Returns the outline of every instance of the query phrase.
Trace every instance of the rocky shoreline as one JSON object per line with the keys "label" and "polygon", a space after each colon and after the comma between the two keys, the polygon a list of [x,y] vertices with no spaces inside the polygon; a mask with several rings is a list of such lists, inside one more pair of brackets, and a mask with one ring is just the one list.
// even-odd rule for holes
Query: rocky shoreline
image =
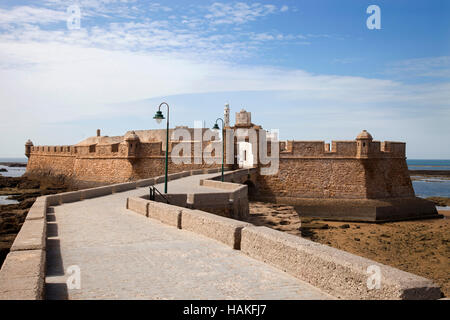
{"label": "rocky shoreline", "polygon": [[27,163],[10,162],[0,162],[0,166],[1,165],[9,167],[26,167],[27,165]]}
{"label": "rocky shoreline", "polygon": [[445,179],[450,179],[450,170],[409,170],[411,180],[420,180],[423,178],[437,178],[447,180]]}

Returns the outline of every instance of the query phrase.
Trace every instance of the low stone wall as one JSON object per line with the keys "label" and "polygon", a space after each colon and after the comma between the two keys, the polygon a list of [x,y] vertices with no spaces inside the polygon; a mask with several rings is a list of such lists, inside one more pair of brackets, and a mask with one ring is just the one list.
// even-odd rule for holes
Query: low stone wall
{"label": "low stone wall", "polygon": [[181,229],[181,216],[182,208],[175,206],[159,202],[149,201],[147,217],[158,220],[163,223]]}
{"label": "low stone wall", "polygon": [[12,246],[9,253],[6,258],[0,271],[0,300],[39,300],[44,298],[45,267],[46,245],[46,215],[48,203],[48,198],[45,196],[38,198],[30,209],[25,221]]}
{"label": "low stone wall", "polygon": [[[239,184],[210,180],[200,180],[200,185],[207,187],[220,189],[226,192],[221,191],[208,193],[182,194],[168,194],[163,196],[156,194],[155,201],[165,203],[168,199],[169,204],[187,208],[200,210],[219,215],[225,217],[229,217],[241,220],[245,220],[248,216],[249,212],[248,205],[248,186]],[[210,169],[199,169],[178,173],[172,174],[168,176],[169,180],[177,179],[191,175],[209,173],[218,173],[221,169],[212,168]],[[164,176],[155,178],[143,180],[135,182],[137,186],[144,184],[148,185],[152,182],[156,183],[160,180],[164,181]],[[241,169],[236,171],[228,172],[227,175],[232,175],[236,173],[242,175]],[[140,198],[150,200],[149,194]],[[221,176],[219,175],[212,177],[214,179]],[[247,168],[245,172],[247,175]]]}
{"label": "low stone wall", "polygon": [[[441,295],[440,289],[431,280],[384,265],[377,262],[295,236],[264,227],[249,227],[242,230],[241,248],[242,252],[254,258],[270,264],[339,298],[352,299],[439,299]],[[378,268],[381,279],[380,288],[368,289],[367,282],[371,273],[367,271],[369,267]]]}
{"label": "low stone wall", "polygon": [[[164,181],[164,176],[136,181],[105,186],[39,197],[30,209],[24,223],[13,244],[6,258],[0,271],[0,300],[37,300],[44,299],[45,270],[46,256],[47,208],[49,207],[96,197],[100,197],[141,187],[145,187]],[[159,219],[165,223],[177,226],[182,222],[177,216],[170,215],[170,210],[167,209],[168,204],[152,204],[150,217]],[[148,201],[138,198],[126,203],[131,210],[148,216]],[[170,175],[170,180],[195,174],[203,174],[203,170],[199,172],[188,171]],[[157,215],[153,207],[164,205],[164,214]],[[169,206],[175,211],[180,209],[175,206]],[[186,195],[184,197],[186,203]]]}
{"label": "low stone wall", "polygon": [[[351,299],[439,299],[441,295],[440,289],[431,280],[384,265],[356,255],[275,230],[264,227],[256,227],[248,223],[222,217],[202,211],[176,207],[162,203],[135,198],[128,198],[128,207],[143,215],[173,226],[202,235],[221,242],[255,259],[260,260],[284,271],[301,280],[309,283],[338,298]],[[379,269],[381,275],[379,288],[369,289],[368,281],[373,274],[369,272],[371,268]]]}
{"label": "low stone wall", "polygon": [[127,208],[142,215],[159,221],[166,224],[182,229],[203,235],[221,242],[235,249],[240,249],[240,234],[241,230],[246,226],[250,226],[250,224],[203,211],[184,208],[160,202],[147,200],[140,198],[131,197],[127,199]]}
{"label": "low stone wall", "polygon": [[[226,212],[226,216],[242,220],[246,220],[249,214],[248,191],[248,186],[243,184],[227,182],[217,181],[217,179],[221,179],[221,175],[212,177],[211,179],[206,179],[200,180],[200,185],[207,187],[225,190],[230,192],[229,201],[230,199],[229,207]],[[224,180],[234,181],[238,180],[247,179],[251,169],[241,169],[224,174]],[[210,207],[195,205],[194,208],[210,212],[219,213],[214,211],[215,207]],[[211,197],[211,202],[215,202],[214,197]],[[202,197],[202,195],[194,195],[197,197]]]}
{"label": "low stone wall", "polygon": [[181,229],[191,231],[219,241],[229,246],[234,249],[240,249],[241,243],[241,230],[245,227],[250,225],[250,224],[235,220],[219,216],[213,214],[198,210],[183,209],[181,212]]}

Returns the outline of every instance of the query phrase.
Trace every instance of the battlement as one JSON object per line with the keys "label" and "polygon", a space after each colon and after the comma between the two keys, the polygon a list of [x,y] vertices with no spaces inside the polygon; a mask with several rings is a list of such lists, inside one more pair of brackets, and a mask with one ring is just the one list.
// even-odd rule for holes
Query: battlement
{"label": "battlement", "polygon": [[[332,141],[331,144],[323,141],[293,141],[284,141],[280,142],[280,157],[290,157],[294,156],[299,157],[322,157],[326,158],[345,157],[358,157],[358,141]],[[405,157],[406,148],[406,144],[402,142],[394,142],[388,141],[382,142],[376,141],[368,142],[368,152],[367,157],[373,158],[388,157]]]}
{"label": "battlement", "polygon": [[[132,159],[146,157],[160,157],[165,156],[165,145],[162,141],[163,137],[161,130],[144,130],[142,131],[131,131],[120,137],[91,137],[73,146],[33,146],[31,141],[27,142],[26,149],[26,155],[31,154],[96,158],[127,158]],[[373,141],[371,135],[364,131],[355,140],[341,141],[333,141],[329,144],[322,141],[301,141],[291,140],[279,142],[280,158],[389,158],[405,158],[406,144],[402,142],[381,141]],[[179,157],[187,156],[178,150],[182,147],[186,150],[190,150],[191,156],[193,156],[196,148],[207,151],[220,149],[221,141],[197,141],[180,139],[169,141],[169,154],[176,148],[174,156]],[[270,152],[270,141],[268,141],[268,152]],[[186,128],[189,132],[194,129]],[[216,156],[212,151],[211,156]]]}
{"label": "battlement", "polygon": [[36,153],[43,154],[54,155],[58,154],[63,155],[75,155],[77,152],[77,148],[74,146],[31,146],[29,151],[33,154],[38,154]]}
{"label": "battlement", "polygon": [[[98,157],[102,158],[107,157],[115,158],[113,157],[121,158],[128,157],[129,147],[127,143],[121,142],[122,143],[102,144],[81,145],[61,146],[31,146],[30,151],[30,155],[66,156],[81,157]],[[165,150],[163,150],[163,142],[147,142],[143,143],[139,143],[135,157],[160,157],[165,156]],[[185,146],[185,149],[189,149],[192,155],[194,155],[195,147],[200,142],[192,141],[169,141],[169,154],[177,146]],[[221,149],[221,141],[204,142],[204,140],[201,144],[201,150],[212,151],[212,156],[214,156],[214,149]],[[181,152],[173,156],[186,156]]]}

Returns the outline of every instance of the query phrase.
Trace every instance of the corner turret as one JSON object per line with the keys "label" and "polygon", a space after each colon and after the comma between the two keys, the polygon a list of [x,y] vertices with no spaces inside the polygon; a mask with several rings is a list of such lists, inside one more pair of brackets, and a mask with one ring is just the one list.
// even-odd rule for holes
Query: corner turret
{"label": "corner turret", "polygon": [[131,131],[125,135],[125,139],[124,139],[127,146],[127,157],[130,158],[135,158],[137,154],[137,149],[140,142],[140,140],[138,136],[136,135],[135,131]]}
{"label": "corner turret", "polygon": [[31,148],[33,145],[32,141],[29,138],[25,144],[25,154],[28,159],[31,153]]}
{"label": "corner turret", "polygon": [[356,137],[357,145],[357,158],[368,158],[369,156],[369,146],[373,139],[372,135],[365,130],[364,130]]}

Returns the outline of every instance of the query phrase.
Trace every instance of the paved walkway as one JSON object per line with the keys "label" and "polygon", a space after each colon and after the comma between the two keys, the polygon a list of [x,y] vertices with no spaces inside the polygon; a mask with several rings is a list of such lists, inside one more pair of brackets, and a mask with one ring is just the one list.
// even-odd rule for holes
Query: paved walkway
{"label": "paved walkway", "polygon": [[[131,191],[54,207],[49,210],[48,221],[46,295],[47,299],[330,299],[331,297],[308,284],[300,281],[277,269],[253,259],[214,240],[183,230],[168,226],[125,209],[125,199],[130,196],[140,196],[148,192],[148,187]],[[65,272],[72,265],[79,266],[81,273],[81,289],[67,289]],[[193,190],[193,182],[210,175],[203,175],[169,182],[169,192],[179,192],[186,186]]]}

